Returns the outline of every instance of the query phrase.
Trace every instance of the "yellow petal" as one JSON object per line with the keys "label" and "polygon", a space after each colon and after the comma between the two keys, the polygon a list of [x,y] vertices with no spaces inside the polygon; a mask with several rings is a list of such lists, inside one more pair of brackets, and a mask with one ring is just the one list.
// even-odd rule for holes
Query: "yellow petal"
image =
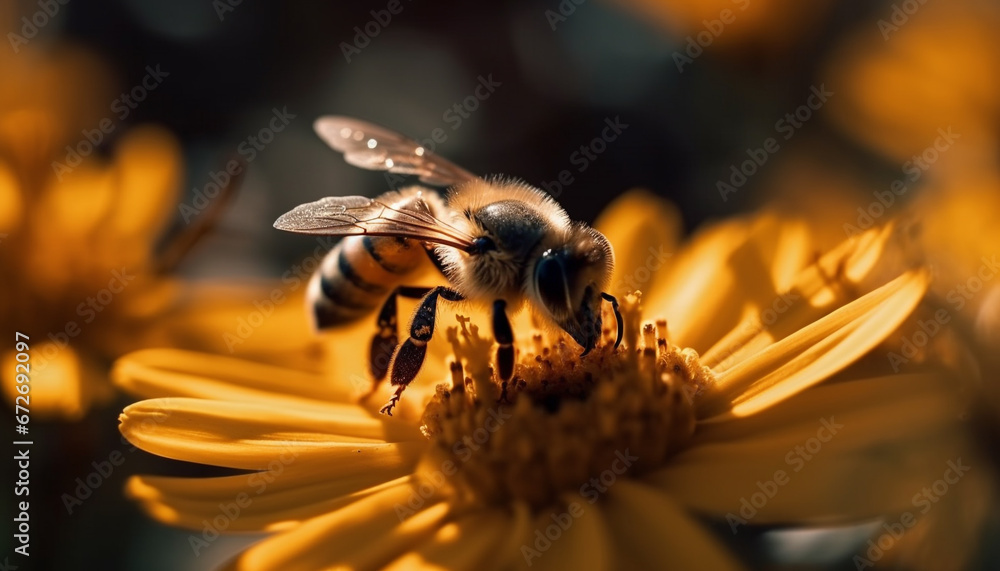
{"label": "yellow petal", "polygon": [[908,18],[905,27],[885,28],[889,38],[861,26],[830,53],[830,66],[819,73],[829,84],[838,86],[838,93],[824,113],[839,129],[895,163],[902,163],[921,153],[940,136],[938,130],[951,130],[962,138],[958,153],[944,153],[944,166],[970,158],[973,165],[982,157],[996,156],[997,144],[995,125],[1000,97],[1000,81],[994,72],[1000,65],[997,55],[1000,49],[995,33],[1000,20],[995,3],[987,2],[922,3],[919,17]]}
{"label": "yellow petal", "polygon": [[543,511],[535,518],[532,535],[525,539],[521,550],[522,558],[518,563],[522,568],[525,564],[532,569],[548,570],[579,569],[607,570],[614,568],[612,546],[609,540],[610,529],[600,507],[596,504],[590,504],[579,495],[566,494],[561,497],[561,507],[553,507]]}
{"label": "yellow petal", "polygon": [[737,325],[750,312],[759,313],[774,302],[777,292],[786,289],[810,259],[810,242],[807,228],[800,222],[765,212],[745,221],[733,220],[711,227],[699,234],[672,262],[662,288],[655,288],[644,300],[646,314],[667,317],[672,342],[703,352]]}
{"label": "yellow petal", "polygon": [[511,515],[510,525],[506,541],[496,548],[497,557],[494,563],[497,568],[507,569],[523,565],[524,559],[522,545],[529,545],[533,541],[534,523],[531,509],[525,502],[516,502],[510,507]]}
{"label": "yellow petal", "polygon": [[[404,464],[398,466],[364,470],[354,474],[325,472],[308,469],[296,469],[294,462],[285,463],[276,455],[267,471],[217,478],[178,478],[147,476],[135,476],[129,479],[125,491],[127,496],[140,502],[146,512],[163,523],[195,529],[203,529],[205,520],[211,522],[221,515],[231,521],[224,524],[228,531],[279,531],[290,528],[308,519],[337,510],[354,501],[409,480],[412,467]],[[238,518],[229,515],[238,511]]]}
{"label": "yellow petal", "polygon": [[[879,378],[864,378],[815,387],[773,407],[765,414],[700,426],[693,442],[663,469],[644,477],[692,509],[720,517],[733,513],[754,523],[829,523],[860,520],[912,508],[913,495],[942,475],[947,467],[945,462],[963,455],[964,446],[958,422],[960,408],[946,378],[931,375],[897,375]],[[753,512],[740,513],[744,499],[757,503]],[[758,492],[770,497],[750,498]]]}
{"label": "yellow petal", "polygon": [[[296,464],[327,465],[348,461],[352,470],[364,465],[374,468],[414,463],[428,444],[409,426],[398,421],[369,418],[366,410],[354,406],[333,403],[319,404],[310,411],[306,408],[292,409],[253,403],[177,398],[166,398],[141,401],[126,408],[120,416],[120,432],[134,444],[148,451],[165,457],[206,464],[256,470],[266,468],[276,455],[292,455]],[[402,443],[385,443],[383,438],[409,440]]]}
{"label": "yellow petal", "polygon": [[876,346],[905,320],[925,293],[930,280],[926,271],[911,271],[763,350],[753,357],[720,374],[715,385],[697,402],[699,418],[706,418],[727,414],[743,416],[755,413],[793,395],[841,370]]}
{"label": "yellow petal", "polygon": [[497,546],[507,538],[511,527],[511,521],[500,509],[494,509],[463,517],[442,527],[426,542],[419,544],[415,550],[397,559],[387,566],[386,570],[401,571],[412,569],[430,569],[443,571],[464,570],[476,571],[498,567]]}
{"label": "yellow petal", "polygon": [[101,226],[113,204],[115,189],[113,172],[85,161],[59,183],[53,176],[52,185],[45,190],[35,207],[27,211],[30,217],[26,229],[27,247],[36,252],[46,254],[30,256],[21,272],[32,281],[35,295],[50,299],[62,299],[72,290],[75,296],[81,279],[92,278],[93,269],[103,267],[107,261],[95,246],[93,237],[101,233]]}
{"label": "yellow petal", "polygon": [[[976,470],[976,466],[985,466],[985,462],[974,457],[962,459],[970,466],[970,472],[954,486],[949,486],[948,492],[932,504],[922,503],[916,511],[918,522],[900,538],[884,562],[887,566],[915,571],[936,571],[944,569],[974,569],[977,555],[981,554],[983,530],[993,516],[997,498],[995,476],[984,471]],[[890,523],[898,523],[899,519],[890,519]]]}
{"label": "yellow petal", "polygon": [[98,224],[105,221],[109,210],[113,208],[116,197],[115,176],[111,170],[95,161],[86,161],[60,180],[53,178],[34,214],[33,227],[50,234],[52,228],[57,228],[64,239],[84,240],[94,231]]}
{"label": "yellow petal", "polygon": [[754,233],[754,241],[770,271],[770,284],[773,290],[769,293],[785,291],[792,287],[796,278],[807,264],[814,252],[809,227],[801,220],[779,218],[778,227],[766,232],[759,231]]}
{"label": "yellow petal", "polygon": [[892,225],[882,228],[874,229],[844,241],[834,249],[819,258],[815,263],[804,268],[795,275],[789,287],[775,289],[769,297],[761,299],[754,311],[747,314],[741,322],[715,343],[702,357],[702,363],[717,372],[723,372],[781,339],[818,319],[833,309],[847,301],[848,297],[871,272],[882,255],[892,232]]}
{"label": "yellow petal", "polygon": [[284,408],[262,403],[183,398],[163,398],[140,401],[126,408],[123,415],[131,418],[131,422],[151,422],[157,425],[175,425],[180,428],[186,425],[233,440],[249,441],[264,437],[274,440],[372,441],[391,442],[423,439],[416,426],[381,415],[374,415],[365,409],[352,404],[316,402],[313,407]]}
{"label": "yellow petal", "polygon": [[119,189],[114,202],[112,215],[104,230],[115,238],[119,247],[123,246],[149,248],[165,223],[176,214],[176,204],[182,178],[181,155],[179,145],[167,131],[154,127],[138,127],[125,134],[116,146],[114,167],[116,172]]}
{"label": "yellow petal", "polygon": [[733,325],[719,324],[706,316],[731,316],[734,323],[740,317],[742,304],[736,293],[741,285],[726,263],[736,249],[746,241],[750,225],[744,220],[729,220],[696,233],[689,244],[672,258],[667,271],[654,290],[644,293],[643,304],[647,315],[663,316],[668,320],[671,342],[703,352],[710,342],[724,334]]}
{"label": "yellow petal", "polygon": [[680,214],[672,205],[656,195],[644,190],[632,190],[615,199],[601,214],[594,223],[594,228],[605,235],[614,248],[615,266],[609,292],[615,295],[624,295],[638,289],[646,292],[653,291],[657,280],[665,271],[677,249],[682,229]]}
{"label": "yellow petal", "polygon": [[707,570],[736,570],[742,567],[728,554],[725,546],[716,540],[663,491],[632,480],[620,479],[609,488],[606,507],[610,527],[619,552],[631,564],[620,568]]}
{"label": "yellow petal", "polygon": [[[273,313],[276,322],[268,321],[252,333],[260,339],[234,346],[234,350],[262,361],[283,363],[298,356],[295,366],[310,366],[332,372],[328,376],[227,357],[173,349],[153,349],[133,352],[119,359],[112,370],[112,380],[121,388],[140,397],[182,396],[263,402],[280,402],[287,406],[298,406],[306,399],[335,402],[356,402],[373,387],[368,371],[368,344],[371,338],[371,324],[364,321],[324,334],[321,348],[313,342],[301,347],[294,339],[303,339],[297,331],[269,348],[266,343],[267,339],[281,336],[281,321],[296,323],[301,318],[291,305]],[[424,399],[433,394],[436,383],[446,379],[448,342],[442,333],[429,344],[429,355],[415,381],[411,383],[394,417],[419,419]],[[394,390],[383,382],[380,391],[362,404],[377,411]],[[239,311],[223,312],[218,314],[232,320],[229,326],[232,335],[237,336]],[[194,333],[196,329],[188,323],[173,330],[179,333],[184,330]],[[216,338],[208,345],[227,341],[215,331]],[[277,349],[285,346],[284,356]]]}
{"label": "yellow petal", "polygon": [[285,571],[313,571],[337,566],[352,569],[375,569],[383,566],[422,541],[440,527],[449,510],[448,503],[437,503],[425,506],[402,522],[397,510],[404,509],[414,491],[409,484],[400,484],[359,500],[339,510],[313,519],[295,528],[255,545],[238,557],[229,568],[241,571],[268,571],[278,569]]}
{"label": "yellow petal", "polygon": [[322,352],[320,338],[312,331],[305,302],[305,287],[289,293],[284,285],[278,281],[240,284],[163,284],[161,279],[155,292],[129,299],[126,308],[129,315],[137,319],[149,319],[147,312],[152,307],[156,312],[157,326],[143,331],[141,346],[166,346],[180,348],[197,348],[202,351],[278,364],[286,364],[300,368],[318,368]]}
{"label": "yellow petal", "polygon": [[349,402],[353,395],[348,387],[330,382],[322,375],[216,355],[171,349],[151,349],[134,352],[124,356],[115,363],[111,375],[114,382],[126,391],[142,397],[182,396],[223,400],[240,400],[254,402],[273,402],[277,406],[311,405],[310,401],[335,402]]}

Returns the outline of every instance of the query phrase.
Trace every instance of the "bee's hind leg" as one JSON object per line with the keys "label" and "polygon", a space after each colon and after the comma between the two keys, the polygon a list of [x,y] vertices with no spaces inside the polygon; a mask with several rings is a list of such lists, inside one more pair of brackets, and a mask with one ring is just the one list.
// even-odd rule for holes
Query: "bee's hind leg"
{"label": "bee's hind leg", "polygon": [[421,367],[426,354],[426,346],[433,336],[438,298],[442,298],[448,301],[460,301],[465,298],[457,291],[439,285],[426,294],[414,314],[411,322],[409,338],[398,348],[392,361],[390,377],[392,385],[397,387],[396,391],[388,403],[382,408],[380,412],[390,415],[392,410],[406,386],[414,379]]}

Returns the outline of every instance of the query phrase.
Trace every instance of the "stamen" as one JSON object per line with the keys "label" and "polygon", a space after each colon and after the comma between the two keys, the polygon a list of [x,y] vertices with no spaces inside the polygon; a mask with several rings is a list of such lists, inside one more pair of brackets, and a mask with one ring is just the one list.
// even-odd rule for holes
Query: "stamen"
{"label": "stamen", "polygon": [[422,431],[433,443],[430,463],[451,461],[457,468],[451,477],[454,486],[469,502],[492,503],[521,500],[539,509],[561,491],[574,490],[608,468],[624,454],[639,458],[628,469],[628,477],[655,468],[687,443],[694,430],[693,396],[714,380],[711,370],[700,365],[696,351],[671,347],[666,338],[666,322],[661,319],[640,328],[639,295],[626,296],[619,307],[625,319],[625,346],[614,349],[614,335],[606,335],[592,352],[581,359],[578,346],[563,335],[552,339],[537,333],[519,348],[514,377],[507,385],[496,379],[491,363],[494,343],[479,336],[479,329],[463,318],[446,332],[457,357],[451,366],[451,385],[440,385],[423,414]]}
{"label": "stamen", "polygon": [[667,323],[667,321],[661,318],[656,321],[657,333],[658,338],[663,340],[665,342],[669,342]]}
{"label": "stamen", "polygon": [[644,346],[648,349],[655,349],[656,345],[656,331],[654,325],[651,323],[646,323],[643,327],[643,342]]}

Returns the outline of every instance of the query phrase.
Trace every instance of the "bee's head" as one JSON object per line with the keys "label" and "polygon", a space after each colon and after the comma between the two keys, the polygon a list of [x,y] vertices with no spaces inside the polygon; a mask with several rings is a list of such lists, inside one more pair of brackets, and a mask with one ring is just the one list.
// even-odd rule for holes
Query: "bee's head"
{"label": "bee's head", "polygon": [[531,283],[531,294],[552,320],[573,337],[584,349],[584,355],[594,347],[601,334],[601,313],[602,291],[611,278],[614,256],[610,243],[601,233],[584,225],[574,225],[569,232],[569,238],[562,243],[544,249],[534,265]]}

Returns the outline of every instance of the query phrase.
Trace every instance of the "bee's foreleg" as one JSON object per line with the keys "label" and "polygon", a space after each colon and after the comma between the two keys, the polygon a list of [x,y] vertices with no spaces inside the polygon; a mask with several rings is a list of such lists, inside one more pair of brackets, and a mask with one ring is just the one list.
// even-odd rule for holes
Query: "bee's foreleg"
{"label": "bee's foreleg", "polygon": [[504,382],[509,381],[513,374],[514,363],[515,359],[513,334],[510,322],[506,313],[506,300],[495,300],[493,304],[492,327],[494,337],[499,345],[496,355],[496,362],[499,378]]}
{"label": "bee's foreleg", "polygon": [[423,299],[415,312],[411,322],[409,338],[398,348],[392,361],[390,377],[392,385],[397,386],[395,394],[380,412],[391,415],[391,411],[406,386],[415,378],[421,367],[426,354],[426,346],[433,336],[438,298],[442,298],[448,301],[459,301],[465,298],[456,291],[443,286],[439,286],[430,291]]}
{"label": "bee's foreleg", "polygon": [[614,347],[616,350],[619,346],[623,337],[623,319],[620,310],[619,304],[616,298],[609,294],[602,292],[601,295],[603,299],[610,302],[617,322],[617,335]]}
{"label": "bee's foreleg", "polygon": [[393,353],[398,345],[398,327],[397,296],[415,299],[419,299],[431,291],[432,287],[415,287],[401,286],[394,289],[385,301],[377,317],[377,330],[371,341],[369,355],[369,369],[374,381],[373,392],[380,382],[386,378]]}

